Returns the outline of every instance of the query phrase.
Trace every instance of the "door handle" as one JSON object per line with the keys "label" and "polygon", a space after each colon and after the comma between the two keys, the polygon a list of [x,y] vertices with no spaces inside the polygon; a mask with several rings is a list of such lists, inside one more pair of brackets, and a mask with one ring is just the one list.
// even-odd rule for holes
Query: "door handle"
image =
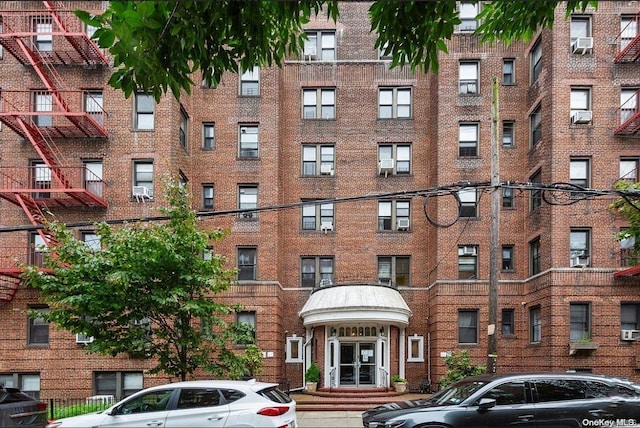
{"label": "door handle", "polygon": [[163,424],[163,422],[161,421],[152,421],[146,424],[148,426],[162,426]]}
{"label": "door handle", "polygon": [[223,416],[214,416],[207,418],[209,421],[215,421],[223,419]]}
{"label": "door handle", "polygon": [[532,414],[528,414],[526,415],[522,415],[518,416],[518,420],[519,419],[523,421],[528,421],[534,419],[534,415]]}

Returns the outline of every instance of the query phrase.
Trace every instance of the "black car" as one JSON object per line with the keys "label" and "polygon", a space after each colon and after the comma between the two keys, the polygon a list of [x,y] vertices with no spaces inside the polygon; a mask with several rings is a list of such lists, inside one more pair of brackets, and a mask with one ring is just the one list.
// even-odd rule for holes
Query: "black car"
{"label": "black car", "polygon": [[531,374],[485,375],[470,377],[453,384],[428,398],[382,405],[364,412],[362,416],[364,428],[456,428],[511,427],[579,428],[588,427],[640,427],[640,384],[617,378],[581,373],[536,373]]}
{"label": "black car", "polygon": [[46,403],[41,402],[20,391],[19,389],[0,386],[0,427],[4,428],[9,427],[32,428],[43,428],[47,425]]}

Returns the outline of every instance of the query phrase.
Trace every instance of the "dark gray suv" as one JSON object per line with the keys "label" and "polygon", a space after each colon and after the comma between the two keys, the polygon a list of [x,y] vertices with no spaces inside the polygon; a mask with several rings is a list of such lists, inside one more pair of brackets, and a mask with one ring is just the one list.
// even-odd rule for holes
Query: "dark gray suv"
{"label": "dark gray suv", "polygon": [[473,428],[518,426],[523,427],[565,428],[592,427],[640,427],[640,384],[617,378],[581,373],[535,373],[530,374],[486,375],[466,378],[425,399],[386,404],[366,411],[362,414],[364,428]]}
{"label": "dark gray suv", "polygon": [[30,428],[43,428],[47,425],[46,403],[41,402],[21,392],[19,389],[0,386],[0,427],[5,428],[9,427]]}

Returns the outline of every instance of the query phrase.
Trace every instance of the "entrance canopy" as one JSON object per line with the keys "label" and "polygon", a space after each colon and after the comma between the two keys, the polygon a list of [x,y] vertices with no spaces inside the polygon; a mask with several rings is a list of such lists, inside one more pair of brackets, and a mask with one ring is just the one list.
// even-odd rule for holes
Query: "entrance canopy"
{"label": "entrance canopy", "polygon": [[299,313],[305,326],[321,325],[331,323],[362,321],[372,321],[399,326],[407,326],[412,312],[396,288],[382,285],[351,284],[347,285],[334,285],[315,289]]}

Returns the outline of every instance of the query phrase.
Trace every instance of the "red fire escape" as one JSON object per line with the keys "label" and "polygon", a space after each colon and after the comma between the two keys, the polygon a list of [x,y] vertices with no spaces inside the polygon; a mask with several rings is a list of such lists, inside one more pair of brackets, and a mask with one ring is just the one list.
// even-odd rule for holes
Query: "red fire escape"
{"label": "red fire escape", "polygon": [[[106,114],[102,107],[102,92],[68,90],[55,69],[60,66],[82,66],[90,69],[110,64],[103,53],[90,38],[81,21],[70,11],[64,9],[64,2],[43,1],[44,8],[35,10],[1,11],[2,31],[0,35],[0,45],[21,64],[35,72],[45,88],[40,90],[3,90],[0,94],[0,123],[30,142],[39,159],[28,165],[8,166],[6,155],[0,167],[0,197],[22,208],[32,225],[41,226],[46,212],[53,207],[107,207],[102,177],[87,165],[77,166],[67,164],[57,146],[69,138],[98,139],[109,138],[105,126]],[[42,254],[53,239],[39,227],[37,243],[25,251],[17,249],[3,249],[0,255],[0,302],[11,301],[20,283],[21,265],[26,263],[38,265]],[[26,162],[25,158],[17,158],[16,162]]]}
{"label": "red fire escape", "polygon": [[[634,136],[640,133],[640,110],[638,105],[640,90],[623,90],[621,93],[621,104],[617,111],[618,120],[618,125],[614,132],[615,135],[624,136]],[[640,62],[640,35],[638,28],[640,17],[640,13],[633,17],[623,18],[623,28],[617,38],[620,49],[613,62],[617,64],[634,63]]]}

